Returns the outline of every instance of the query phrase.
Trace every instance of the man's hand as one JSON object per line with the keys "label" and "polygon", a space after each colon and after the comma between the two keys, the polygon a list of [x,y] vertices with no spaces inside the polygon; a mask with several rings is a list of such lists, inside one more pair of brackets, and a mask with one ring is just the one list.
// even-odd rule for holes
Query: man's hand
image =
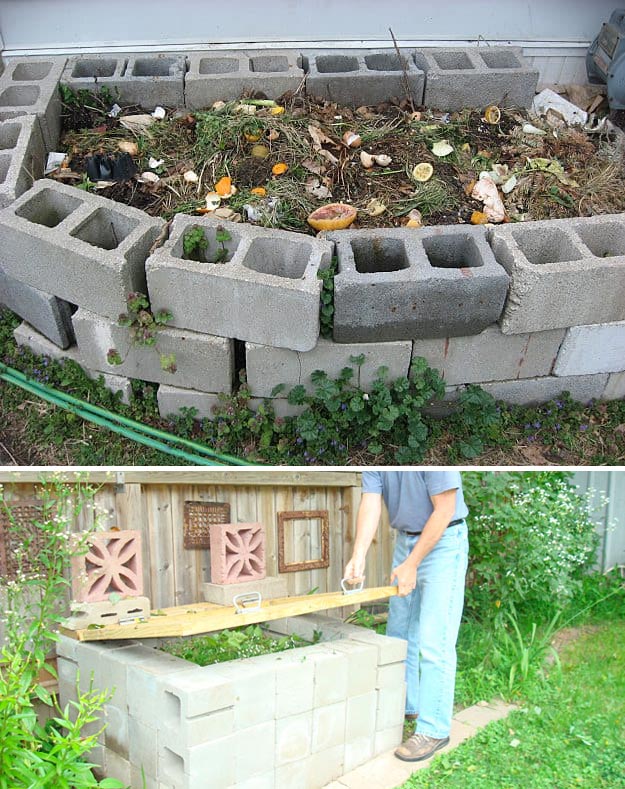
{"label": "man's hand", "polygon": [[354,554],[346,566],[344,573],[344,579],[347,580],[359,581],[364,578],[365,562],[365,556],[361,556],[357,554]]}
{"label": "man's hand", "polygon": [[398,591],[398,595],[401,597],[409,595],[416,588],[417,572],[417,567],[411,561],[407,560],[402,563],[393,569],[391,576],[391,585],[397,579]]}

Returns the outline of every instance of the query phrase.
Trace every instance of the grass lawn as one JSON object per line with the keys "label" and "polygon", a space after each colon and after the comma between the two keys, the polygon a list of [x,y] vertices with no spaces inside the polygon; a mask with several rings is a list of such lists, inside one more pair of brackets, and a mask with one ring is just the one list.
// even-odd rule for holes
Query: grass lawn
{"label": "grass lawn", "polygon": [[430,768],[417,773],[404,784],[402,789],[415,789],[437,787],[469,789],[567,789],[575,787],[586,789],[620,789],[625,786],[625,620],[616,621],[586,629],[579,638],[567,644],[560,653],[561,672],[553,665],[544,685],[528,689],[523,707],[505,719],[491,724],[453,751],[435,758]]}

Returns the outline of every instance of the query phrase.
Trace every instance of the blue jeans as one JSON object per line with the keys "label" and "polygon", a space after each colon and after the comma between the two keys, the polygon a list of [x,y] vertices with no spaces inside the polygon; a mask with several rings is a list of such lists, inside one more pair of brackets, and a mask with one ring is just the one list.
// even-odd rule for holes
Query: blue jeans
{"label": "blue jeans", "polygon": [[[416,589],[406,597],[392,597],[390,601],[387,635],[407,639],[406,681],[407,685],[406,714],[419,714],[416,731],[437,738],[449,737],[452,719],[456,666],[456,644],[464,600],[464,587],[468,557],[468,539],[466,522],[447,528],[433,550],[425,558],[418,569]],[[411,552],[419,538],[398,531],[393,559],[393,568],[402,563]]]}

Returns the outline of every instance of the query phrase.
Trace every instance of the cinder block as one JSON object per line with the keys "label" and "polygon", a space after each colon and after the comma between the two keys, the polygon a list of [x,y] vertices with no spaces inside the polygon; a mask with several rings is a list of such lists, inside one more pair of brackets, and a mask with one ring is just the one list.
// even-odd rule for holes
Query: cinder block
{"label": "cinder block", "polygon": [[567,331],[554,367],[554,375],[561,376],[621,372],[625,369],[625,321],[600,325],[576,326],[571,328]]}
{"label": "cinder block", "polygon": [[176,726],[159,722],[158,736],[160,748],[164,745],[172,747],[175,751],[177,747],[176,743],[183,742],[190,748],[234,733],[234,708],[230,707],[215,712],[190,718],[182,718]]}
{"label": "cinder block", "polygon": [[399,662],[405,660],[407,652],[407,643],[404,639],[378,634],[368,629],[353,625],[344,625],[344,637],[357,642],[368,644],[376,647],[378,652],[378,665],[380,666]]}
{"label": "cinder block", "polygon": [[266,537],[264,524],[259,523],[238,523],[234,524],[210,524],[209,528],[211,549],[210,553],[211,567],[211,579],[213,584],[238,584],[265,578],[266,573],[265,556],[265,545]]}
{"label": "cinder block", "polygon": [[128,759],[133,766],[143,769],[146,775],[152,778],[157,779],[158,753],[158,734],[156,726],[150,726],[144,721],[138,721],[131,715],[127,717],[128,735]]}
{"label": "cinder block", "polygon": [[379,689],[397,686],[405,681],[405,673],[406,671],[405,664],[403,661],[397,663],[384,665],[377,668],[375,687]]}
{"label": "cinder block", "polygon": [[276,768],[274,774],[274,785],[275,789],[291,789],[291,787],[311,787],[310,756],[307,759],[301,760],[283,765]]}
{"label": "cinder block", "polygon": [[235,689],[232,679],[232,672],[222,672],[223,664],[200,668],[189,663],[190,670],[164,679],[160,686],[164,694],[164,714],[161,722],[174,730],[182,725],[185,719],[197,719],[233,707],[235,703]]}
{"label": "cinder block", "polygon": [[107,601],[89,602],[70,601],[71,615],[63,621],[63,626],[69,630],[80,630],[94,625],[101,626],[107,624],[127,624],[142,619],[148,619],[150,615],[150,602],[147,597],[142,596],[121,600],[115,603],[111,603]]}
{"label": "cinder block", "polygon": [[625,320],[625,301],[622,296],[625,291],[625,224],[622,215],[604,215],[573,220],[555,220],[519,223],[493,228],[490,232],[490,241],[496,258],[511,276],[510,292],[501,320],[503,334],[514,334],[592,324],[600,324]]}
{"label": "cinder block", "polygon": [[46,155],[39,123],[35,115],[24,115],[13,119],[0,122],[0,208],[6,207],[32,186],[34,181],[43,177]]}
{"label": "cinder block", "polygon": [[131,775],[131,769],[129,761],[110,749],[106,748],[104,754],[104,771],[107,778],[114,778],[126,785],[130,785]]}
{"label": "cinder block", "polygon": [[377,694],[374,689],[360,695],[347,698],[346,715],[345,740],[349,742],[366,737],[371,737],[375,731],[376,727],[377,699]]}
{"label": "cinder block", "polygon": [[219,673],[233,684],[235,697],[234,705],[235,709],[235,730],[247,729],[275,719],[276,703],[276,666],[274,661],[264,661],[258,658],[249,658],[244,660],[218,665]]}
{"label": "cinder block", "polygon": [[190,748],[180,748],[180,753],[167,746],[159,749],[158,766],[158,779],[172,785],[177,788],[192,789],[202,785],[220,787],[230,787],[236,783],[236,752],[233,735]]}
{"label": "cinder block", "polygon": [[375,756],[395,748],[401,744],[403,735],[403,724],[399,724],[383,731],[376,731],[374,738],[374,751],[373,755]]}
{"label": "cinder block", "polygon": [[216,583],[202,583],[202,596],[204,601],[226,606],[232,605],[232,600],[235,595],[258,591],[262,596],[263,600],[288,596],[287,583],[285,577],[271,576],[256,580],[225,585]]}
{"label": "cinder block", "polygon": [[323,751],[342,744],[345,740],[346,724],[346,713],[347,701],[337,703],[317,708],[312,712],[312,735],[311,752]]}
{"label": "cinder block", "polygon": [[[115,322],[81,308],[72,318],[79,353],[84,365],[90,369],[110,373],[116,371],[121,374],[132,378],[211,392],[231,392],[233,375],[234,355],[232,342],[225,338],[165,327],[158,332],[156,347],[146,347],[133,345],[127,328],[120,326]],[[173,373],[162,369],[160,355],[175,355],[176,369]],[[110,364],[107,355],[111,348],[116,349],[124,362],[120,365]]]}
{"label": "cinder block", "polygon": [[308,614],[288,618],[271,624],[274,626],[279,623],[284,623],[285,633],[290,634],[295,634],[308,641],[313,641],[316,633],[321,633],[321,640],[326,644],[345,637],[344,625],[339,617],[320,614]]}
{"label": "cinder block", "polygon": [[625,398],[625,372],[609,375],[606,387],[602,395],[602,399],[609,400],[620,399]]}
{"label": "cinder block", "polygon": [[284,718],[302,713],[306,713],[313,709],[314,682],[314,663],[308,660],[305,653],[298,649],[281,654],[279,671],[276,671],[276,719]]}
{"label": "cinder block", "polygon": [[158,386],[157,401],[160,415],[164,418],[181,415],[181,409],[195,409],[197,419],[214,419],[215,415],[213,409],[222,403],[218,395],[174,386],[167,384],[162,384]]}
{"label": "cinder block", "polygon": [[503,268],[497,263],[487,242],[484,229],[467,226],[443,226],[419,229],[346,230],[327,234],[328,239],[335,242],[338,259],[338,273],[335,278],[335,302],[334,339],[339,342],[369,342],[472,335],[480,332],[499,318],[504,304],[509,279]]}
{"label": "cinder block", "polygon": [[173,789],[172,785],[161,783],[157,779],[150,776],[131,763],[131,781],[130,786],[139,789]]}
{"label": "cinder block", "polygon": [[[15,329],[13,334],[17,345],[29,347],[35,354],[57,360],[69,359],[82,367],[82,365],[76,346],[63,350],[38,332],[28,324],[24,322]],[[130,380],[125,377],[84,370],[90,378],[97,379],[102,376],[104,384],[111,392],[122,392],[122,402],[129,403],[132,397],[132,388]]]}
{"label": "cinder block", "polygon": [[14,58],[6,61],[6,67],[0,78],[0,120],[5,120],[26,115],[37,115],[40,124],[44,142],[48,151],[57,151],[61,128],[61,101],[58,89],[58,83],[66,62],[65,57],[47,57],[45,58]]}
{"label": "cinder block", "polygon": [[309,659],[313,660],[315,665],[314,686],[314,707],[316,708],[340,702],[347,698],[348,683],[347,679],[348,662],[346,656],[333,650],[328,646],[318,645],[309,649]]}
{"label": "cinder block", "polygon": [[347,773],[359,766],[369,761],[373,755],[373,749],[374,739],[370,732],[367,736],[358,738],[346,743],[344,753],[344,771]]}
{"label": "cinder block", "polygon": [[348,686],[347,691],[349,697],[361,695],[376,686],[378,655],[377,649],[372,645],[351,641],[344,638],[327,645],[329,649],[345,654],[348,664]]}
{"label": "cinder block", "polygon": [[402,681],[392,686],[385,687],[377,691],[376,728],[377,731],[382,731],[398,726],[403,723],[405,712],[405,701],[406,689],[405,682]]}
{"label": "cinder block", "polygon": [[126,296],[132,292],[146,292],[144,263],[149,251],[163,224],[162,220],[153,218],[141,211],[45,178],[36,183],[16,201],[0,212],[0,229],[3,239],[3,246],[0,252],[0,265],[7,274],[34,287],[99,314],[115,319],[126,310]]}
{"label": "cinder block", "polygon": [[565,333],[563,329],[526,334],[504,335],[498,325],[494,324],[479,334],[473,336],[417,340],[413,341],[413,358],[424,357],[430,367],[437,369],[447,385],[546,376],[550,374]]}
{"label": "cinder block", "polygon": [[[272,770],[262,775],[256,775],[247,780],[237,782],[236,789],[278,789],[275,780],[276,772]],[[287,784],[287,786],[291,786],[291,784]]]}
{"label": "cinder block", "polygon": [[314,777],[315,781],[318,786],[325,786],[330,782],[337,779],[344,774],[344,745],[342,744],[311,755],[309,763],[310,767],[310,775]]}
{"label": "cinder block", "polygon": [[[608,381],[608,374],[560,377],[553,376],[531,379],[483,383],[482,389],[496,399],[515,404],[527,405],[541,403],[557,397],[565,391],[570,392],[572,399],[578,402],[585,403],[592,399],[598,399],[602,397]],[[452,397],[460,389],[451,387],[446,390]]]}
{"label": "cinder block", "polygon": [[[285,384],[283,395],[287,394],[295,386],[302,383],[310,394],[315,388],[310,376],[317,370],[323,370],[332,378],[338,377],[343,368],[350,367],[354,370],[353,383],[370,392],[380,366],[388,367],[387,382],[407,377],[410,364],[411,341],[381,343],[341,344],[319,337],[316,347],[305,353],[246,342],[246,359],[247,381],[253,395],[257,397],[270,397],[273,389],[280,384]],[[365,360],[358,377],[358,368],[349,358],[364,355]]]}
{"label": "cinder block", "polygon": [[60,657],[75,663],[77,662],[77,650],[79,642],[76,639],[68,637],[62,634],[59,634],[56,643],[56,651],[57,657]]}
{"label": "cinder block", "polygon": [[261,91],[270,99],[276,99],[288,91],[295,92],[303,82],[304,72],[301,66],[301,57],[292,51],[271,49],[260,51],[243,51],[197,52],[188,55],[188,72],[185,79],[185,106],[191,109],[199,109],[208,107],[218,100],[230,101],[239,98],[242,94]]}
{"label": "cinder block", "polygon": [[[150,256],[146,264],[148,288],[153,309],[168,308],[173,314],[172,326],[278,347],[306,351],[315,347],[319,332],[319,300],[321,285],[316,273],[330,264],[332,247],[329,242],[288,232],[224,222],[208,217],[199,218],[178,214],[172,223],[169,239]],[[219,247],[216,237],[217,229],[226,226],[232,240],[225,242],[228,257],[224,263],[208,263],[185,259],[183,246],[185,234],[194,227],[201,227],[208,242],[208,256],[211,261]]]}
{"label": "cinder block", "polygon": [[409,53],[403,52],[400,59],[394,49],[387,50],[370,50],[365,54],[357,53],[352,50],[337,50],[330,53],[310,53],[305,56],[304,65],[307,72],[306,83],[307,93],[342,105],[357,107],[363,105],[373,105],[390,100],[393,97],[406,98],[406,80],[411,100],[418,106],[422,103],[424,84],[424,75],[422,69],[418,67]]}
{"label": "cinder block", "polygon": [[[170,699],[157,696],[163,683],[171,680],[175,674],[194,671],[197,667],[187,661],[168,654],[143,647],[135,647],[138,657],[144,652],[146,659],[131,663],[127,667],[127,700],[129,714],[140,721],[152,726],[156,720],[163,719],[169,707]],[[131,650],[124,650],[127,655]]]}
{"label": "cinder block", "polygon": [[131,754],[129,757],[129,751],[130,743],[134,737],[129,737],[129,718],[126,710],[118,708],[109,703],[104,706],[106,728],[104,732],[104,741],[106,748],[115,752],[132,763],[136,763]]}
{"label": "cinder block", "polygon": [[311,754],[312,744],[313,712],[306,712],[276,720],[275,761],[276,768],[292,762],[299,762]]}
{"label": "cinder block", "polygon": [[73,599],[79,602],[109,601],[110,593],[116,593],[126,597],[141,596],[143,592],[142,548],[141,533],[137,530],[95,532],[85,539],[85,535],[77,533],[72,536],[72,542],[76,550],[81,551],[71,556],[71,589]]}
{"label": "cinder block", "polygon": [[261,406],[265,407],[268,403],[273,410],[276,419],[283,419],[289,417],[297,417],[305,410],[306,406],[291,405],[286,398],[250,398],[248,404],[251,410],[257,413]]}
{"label": "cinder block", "polygon": [[490,104],[508,107],[519,106],[528,108],[531,104],[536,90],[539,72],[524,61],[521,49],[516,47],[481,47],[477,48],[443,48],[421,49],[414,52],[414,60],[417,66],[425,72],[425,88],[423,102],[424,106],[453,111],[470,107],[483,108]]}
{"label": "cinder block", "polygon": [[69,303],[50,294],[36,289],[6,274],[0,268],[0,302],[18,315],[52,343],[62,349],[67,349],[75,342],[71,318],[73,309]]}
{"label": "cinder block", "polygon": [[276,737],[277,721],[271,720],[251,728],[236,732],[232,737],[234,750],[236,777],[236,783],[249,780],[256,776],[262,776],[273,770],[276,764]]}

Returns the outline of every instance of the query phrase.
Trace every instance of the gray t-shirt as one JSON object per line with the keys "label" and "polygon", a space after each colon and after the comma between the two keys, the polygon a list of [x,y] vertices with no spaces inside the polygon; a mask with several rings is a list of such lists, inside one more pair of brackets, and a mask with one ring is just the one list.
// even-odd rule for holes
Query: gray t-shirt
{"label": "gray t-shirt", "polygon": [[362,471],[362,492],[381,493],[388,511],[391,527],[403,531],[420,532],[433,512],[433,508],[430,496],[442,493],[448,490],[456,489],[456,508],[452,520],[464,518],[468,515],[468,509],[464,501],[461,477],[458,471],[447,470],[443,471]]}

